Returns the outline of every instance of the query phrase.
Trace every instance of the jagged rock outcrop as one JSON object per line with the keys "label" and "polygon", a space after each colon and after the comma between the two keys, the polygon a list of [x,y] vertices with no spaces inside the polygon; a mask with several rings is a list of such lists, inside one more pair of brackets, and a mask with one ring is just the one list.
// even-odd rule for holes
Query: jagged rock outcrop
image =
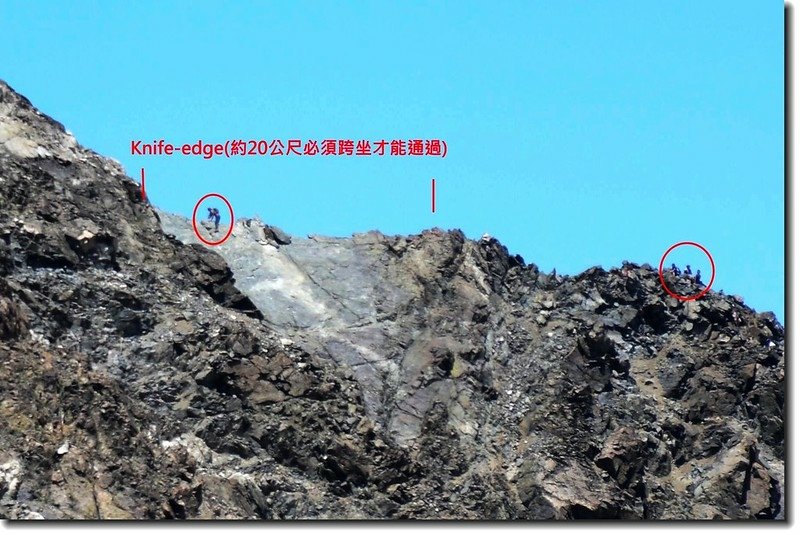
{"label": "jagged rock outcrop", "polygon": [[[711,292],[700,301],[683,303],[664,294],[654,268],[632,264],[608,271],[595,267],[573,278],[543,273],[489,237],[472,242],[459,231],[432,230],[408,238],[370,232],[348,238],[294,237],[254,219],[237,221],[228,242],[212,249],[196,243],[189,220],[152,210],[118,165],[79,146],[61,125],[38,113],[24,98],[0,83],[0,210],[9,216],[0,222],[0,515],[15,518],[381,518],[541,519],[556,518],[782,518],[784,514],[784,330],[772,314],[756,314],[738,298]],[[688,294],[693,283],[668,277],[670,284]]]}

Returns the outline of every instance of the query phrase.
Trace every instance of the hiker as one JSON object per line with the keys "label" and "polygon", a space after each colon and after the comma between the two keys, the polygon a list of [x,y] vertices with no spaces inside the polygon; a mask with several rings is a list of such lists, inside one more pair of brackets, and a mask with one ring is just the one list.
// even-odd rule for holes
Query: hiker
{"label": "hiker", "polygon": [[215,227],[215,231],[219,231],[220,215],[218,208],[214,208],[213,211]]}
{"label": "hiker", "polygon": [[681,273],[679,269],[675,264],[676,263],[672,263],[671,268],[670,268],[674,276],[678,277]]}
{"label": "hiker", "polygon": [[690,265],[687,264],[686,268],[684,271],[684,275],[692,276],[692,271]]}
{"label": "hiker", "polygon": [[208,221],[212,221],[214,218],[214,208],[209,207],[208,210],[208,218],[207,216]]}
{"label": "hiker", "polygon": [[695,275],[694,279],[695,283],[699,284],[703,284],[701,282],[701,271],[698,269]]}

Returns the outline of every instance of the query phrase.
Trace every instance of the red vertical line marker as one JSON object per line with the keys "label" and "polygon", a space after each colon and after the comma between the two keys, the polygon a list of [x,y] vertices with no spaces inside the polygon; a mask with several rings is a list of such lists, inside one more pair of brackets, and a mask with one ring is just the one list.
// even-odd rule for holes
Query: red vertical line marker
{"label": "red vertical line marker", "polygon": [[146,201],[145,177],[145,172],[144,168],[141,168],[141,193],[142,201]]}
{"label": "red vertical line marker", "polygon": [[436,209],[436,183],[435,178],[432,178],[431,183],[431,207],[432,213],[435,213]]}

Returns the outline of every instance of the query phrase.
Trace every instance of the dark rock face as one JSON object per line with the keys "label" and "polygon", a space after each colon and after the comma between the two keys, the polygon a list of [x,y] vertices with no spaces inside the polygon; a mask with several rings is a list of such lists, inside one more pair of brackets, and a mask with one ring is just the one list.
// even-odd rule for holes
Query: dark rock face
{"label": "dark rock face", "polygon": [[[459,231],[432,230],[410,238],[369,233],[346,238],[297,238],[255,220],[237,221],[230,240],[213,250],[196,244],[188,220],[152,210],[117,164],[80,147],[61,125],[38,113],[24,98],[0,83],[0,255],[0,515],[15,518],[333,518],[581,519],[586,518],[782,518],[784,514],[784,331],[771,314],[756,314],[739,299],[712,292],[698,302],[683,303],[665,295],[653,268],[631,264],[608,272],[595,267],[574,278],[543,274],[490,237],[471,242]],[[684,294],[693,293],[690,280],[668,280]]]}

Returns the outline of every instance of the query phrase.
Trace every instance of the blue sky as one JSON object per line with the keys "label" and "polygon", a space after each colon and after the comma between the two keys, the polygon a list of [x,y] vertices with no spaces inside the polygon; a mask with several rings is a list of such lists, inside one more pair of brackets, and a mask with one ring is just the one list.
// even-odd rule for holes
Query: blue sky
{"label": "blue sky", "polygon": [[[697,241],[711,251],[718,269],[714,288],[744,296],[749,306],[783,315],[784,288],[783,75],[783,3],[777,1],[435,2],[243,2],[230,5],[208,2],[22,2],[0,1],[0,77],[70,129],[81,143],[121,161],[133,178],[146,167],[150,200],[164,209],[190,215],[195,202],[208,191],[225,194],[240,217],[256,215],[294,234],[348,235],[377,228],[386,234],[413,234],[430,227],[461,228],[472,239],[488,232],[541,269],[575,274],[595,264],[608,268],[625,260],[657,266],[663,252],[676,241]],[[217,159],[130,156],[131,139],[164,139],[176,143],[238,139],[381,139],[440,138],[449,144],[447,158],[320,157]],[[430,177],[437,178],[437,213],[430,212]]]}

